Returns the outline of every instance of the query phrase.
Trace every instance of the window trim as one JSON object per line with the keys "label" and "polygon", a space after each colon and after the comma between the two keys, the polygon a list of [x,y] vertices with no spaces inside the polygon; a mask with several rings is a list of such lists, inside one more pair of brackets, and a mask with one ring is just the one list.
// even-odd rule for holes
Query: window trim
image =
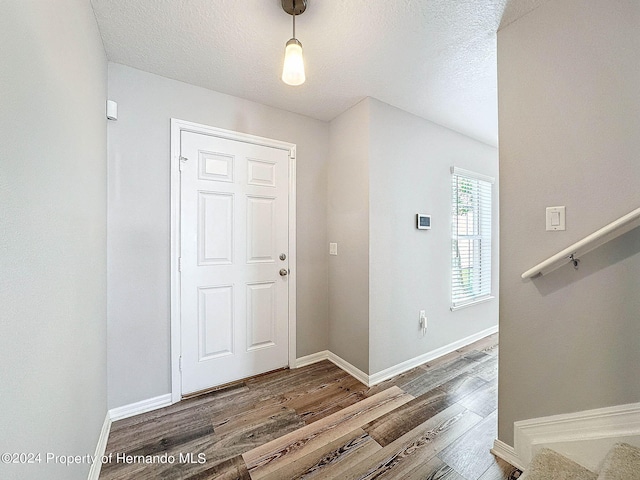
{"label": "window trim", "polygon": [[[496,178],[458,167],[452,166],[450,169],[452,175],[464,177],[489,183],[491,186],[491,196],[490,213],[491,217],[490,224],[490,240],[493,240],[493,233],[494,225],[493,221],[494,199],[494,192],[493,187]],[[465,301],[454,303],[453,294],[453,261],[450,267],[451,278],[449,283],[450,289],[450,310],[454,311],[491,300],[495,298],[493,294],[493,274],[491,274],[489,285],[489,293],[476,296]],[[453,209],[454,205],[452,203],[451,208],[451,246],[453,246],[454,237],[453,234]],[[492,265],[489,265],[490,272],[492,269]],[[493,259],[493,251],[491,256]],[[452,177],[451,182],[454,182]]]}
{"label": "window trim", "polygon": [[481,296],[467,302],[461,303],[457,305],[451,305],[450,308],[451,311],[455,311],[469,307],[477,304],[484,303],[491,300],[496,297],[492,294],[488,294],[490,295]]}
{"label": "window trim", "polygon": [[495,184],[495,178],[490,176],[461,168],[453,166],[451,168],[451,174],[456,175],[464,176],[475,179],[487,182],[491,184]]}

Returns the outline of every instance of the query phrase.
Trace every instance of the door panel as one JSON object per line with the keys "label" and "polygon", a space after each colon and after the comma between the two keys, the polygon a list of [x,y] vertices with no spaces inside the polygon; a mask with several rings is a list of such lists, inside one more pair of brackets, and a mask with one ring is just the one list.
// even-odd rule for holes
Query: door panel
{"label": "door panel", "polygon": [[275,263],[278,254],[274,248],[277,227],[275,215],[276,199],[265,197],[247,197],[247,263]]}
{"label": "door panel", "polygon": [[233,156],[200,151],[198,156],[199,160],[199,178],[205,180],[214,180],[228,182],[233,182]]}
{"label": "door panel", "polygon": [[181,204],[180,247],[182,389],[184,395],[285,366],[288,362],[288,319],[289,291],[288,276],[279,274],[280,270],[288,271],[288,262],[279,259],[283,252],[288,258],[288,190],[289,162],[288,151],[190,132],[181,132],[181,154],[184,159],[181,169]]}
{"label": "door panel", "polygon": [[198,315],[199,319],[198,331],[199,339],[198,343],[199,349],[198,361],[203,361],[226,355],[233,354],[233,285],[213,287],[198,287]]}
{"label": "door panel", "polygon": [[276,294],[276,285],[272,282],[266,282],[266,283],[247,285],[247,313],[248,329],[247,350],[254,350],[275,345],[276,337],[276,304],[275,300]]}
{"label": "door panel", "polygon": [[275,180],[276,166],[273,162],[268,162],[255,159],[248,159],[248,184],[253,185],[275,187],[276,185]]}
{"label": "door panel", "polygon": [[233,238],[233,195],[207,192],[198,192],[198,266],[232,264]]}

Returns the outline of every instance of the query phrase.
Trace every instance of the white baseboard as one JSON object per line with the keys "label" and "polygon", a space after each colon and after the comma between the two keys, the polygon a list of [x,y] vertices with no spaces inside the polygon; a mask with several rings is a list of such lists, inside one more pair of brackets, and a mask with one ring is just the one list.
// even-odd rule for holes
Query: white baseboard
{"label": "white baseboard", "polygon": [[296,361],[295,368],[299,368],[325,360],[329,360],[341,369],[365,385],[369,386],[369,376],[348,362],[332,352],[328,350],[324,350],[313,354],[298,358]]}
{"label": "white baseboard", "polygon": [[101,431],[96,448],[94,458],[88,476],[88,480],[98,480],[100,474],[102,463],[102,459],[105,452],[108,439],[112,422],[108,411],[107,412]]}
{"label": "white baseboard", "polygon": [[328,352],[328,360],[330,361],[359,381],[365,385],[370,386],[369,374],[368,375],[340,357],[331,352]]}
{"label": "white baseboard", "polygon": [[473,343],[498,331],[498,326],[496,325],[470,336],[464,338],[445,346],[413,358],[371,375],[366,374],[348,362],[332,352],[328,350],[321,351],[313,354],[298,358],[294,368],[298,368],[312,364],[324,360],[329,360],[361,382],[368,386],[373,386],[383,381],[405,372],[417,366],[435,359],[468,345]]}
{"label": "white baseboard", "polygon": [[594,472],[610,448],[616,443],[621,441],[640,446],[640,403],[636,403],[597,409],[574,413],[551,416],[516,422],[514,424],[514,449],[517,457],[523,466],[528,466],[534,454],[543,447],[551,448]]}
{"label": "white baseboard", "polygon": [[172,404],[171,394],[170,393],[119,407],[109,410],[109,413],[111,421],[115,421],[119,420],[168,406]]}
{"label": "white baseboard", "polygon": [[102,459],[105,453],[112,422],[147,412],[171,405],[171,394],[166,394],[160,396],[138,402],[109,410],[106,414],[96,448],[94,458],[88,474],[88,480],[98,480],[100,474],[102,463]]}
{"label": "white baseboard", "polygon": [[[495,326],[427,353],[401,363],[372,375],[367,374],[332,352],[327,350],[319,352],[296,359],[294,368],[298,368],[325,360],[328,360],[367,386],[372,386],[394,376],[463,347],[494,333],[498,332],[498,326]],[[98,445],[96,449],[96,460],[90,469],[89,480],[97,480],[100,472],[101,460],[105,450],[109,432],[112,422],[130,417],[168,406],[172,404],[172,396],[170,393],[149,399],[115,408],[108,411]],[[514,462],[509,462],[517,466]]]}
{"label": "white baseboard", "polygon": [[328,350],[324,350],[313,354],[298,358],[296,361],[295,368],[299,368],[325,360],[329,360],[344,371],[369,387],[369,376],[348,362],[332,352]]}
{"label": "white baseboard", "polygon": [[325,350],[313,354],[302,357],[296,359],[295,367],[293,368],[298,368],[302,367],[325,360],[329,359],[329,350]]}
{"label": "white baseboard", "polygon": [[514,448],[501,441],[497,439],[494,442],[493,448],[491,449],[491,453],[504,460],[508,463],[523,471],[524,467]]}
{"label": "white baseboard", "polygon": [[452,343],[421,355],[405,361],[369,376],[369,386],[377,384],[383,381],[405,372],[420,365],[433,360],[477,341],[483,338],[498,332],[498,324],[475,334],[456,341]]}

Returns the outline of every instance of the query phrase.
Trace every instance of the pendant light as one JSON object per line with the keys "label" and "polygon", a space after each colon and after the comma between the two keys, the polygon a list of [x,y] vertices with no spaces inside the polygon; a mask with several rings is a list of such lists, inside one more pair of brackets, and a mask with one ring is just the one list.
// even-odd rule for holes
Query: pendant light
{"label": "pendant light", "polygon": [[306,9],[306,0],[281,0],[282,8],[289,14],[293,16],[293,37],[286,43],[284,65],[282,75],[282,81],[287,84],[293,86],[297,86],[303,84],[305,80],[304,62],[302,54],[302,45],[300,41],[295,38],[295,16],[303,13]]}

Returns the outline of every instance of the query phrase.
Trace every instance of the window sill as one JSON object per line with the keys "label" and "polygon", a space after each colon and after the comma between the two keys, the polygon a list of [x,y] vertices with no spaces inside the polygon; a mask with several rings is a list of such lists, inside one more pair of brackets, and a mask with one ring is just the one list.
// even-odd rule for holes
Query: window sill
{"label": "window sill", "polygon": [[466,303],[450,307],[450,311],[455,311],[472,306],[489,301],[495,298],[494,296],[490,295],[488,296],[483,297],[476,299],[475,299]]}

